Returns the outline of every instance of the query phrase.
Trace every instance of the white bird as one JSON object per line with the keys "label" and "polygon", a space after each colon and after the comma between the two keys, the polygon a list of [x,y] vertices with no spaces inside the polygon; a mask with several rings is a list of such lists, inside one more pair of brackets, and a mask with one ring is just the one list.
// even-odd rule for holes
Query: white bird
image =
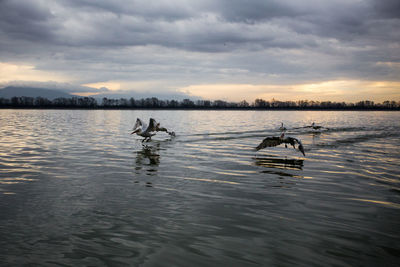
{"label": "white bird", "polygon": [[292,137],[285,137],[285,133],[282,133],[280,137],[268,137],[263,140],[256,148],[257,151],[264,148],[269,147],[274,147],[284,143],[286,148],[287,148],[287,144],[289,144],[293,146],[294,149],[296,143],[298,146],[298,150],[305,156],[304,148],[300,140],[296,138]]}
{"label": "white bird", "polygon": [[152,118],[149,119],[149,125],[147,126],[141,119],[137,118],[136,122],[133,128],[133,132],[130,134],[135,134],[135,133],[140,136],[145,137],[142,141],[142,144],[145,140],[147,142],[151,140],[151,137],[155,135],[157,131],[163,131],[167,133],[172,136],[176,136],[174,132],[170,132],[165,128],[160,126],[160,123],[158,123]]}
{"label": "white bird", "polygon": [[281,131],[285,131],[288,129],[284,127],[283,122],[281,122],[281,127],[278,129]]}

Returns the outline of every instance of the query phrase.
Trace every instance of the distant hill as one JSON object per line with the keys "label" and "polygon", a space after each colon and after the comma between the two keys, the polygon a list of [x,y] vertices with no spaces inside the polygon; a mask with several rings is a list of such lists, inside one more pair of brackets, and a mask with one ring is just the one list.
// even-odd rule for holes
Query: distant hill
{"label": "distant hill", "polygon": [[111,92],[104,94],[93,95],[94,99],[100,100],[104,98],[104,97],[110,99],[118,99],[122,98],[129,99],[132,97],[137,100],[139,99],[143,99],[155,97],[160,100],[175,100],[180,101],[184,99],[198,100],[202,99],[200,97],[192,96],[190,96],[186,94],[177,92],[178,93],[161,93],[163,92],[155,93],[142,93],[130,91],[123,92],[119,91],[115,92]]}
{"label": "distant hill", "polygon": [[[19,97],[23,96],[28,97],[41,97],[46,98],[50,100],[61,97],[66,98],[77,97],[77,95],[73,95],[59,90],[40,88],[32,87],[28,87],[8,86],[0,90],[0,98],[10,99],[15,96]],[[192,100],[197,100],[201,99],[201,98],[177,92],[175,93],[163,93],[161,92],[156,94],[150,93],[142,93],[131,91],[117,91],[113,92],[112,91],[103,94],[95,95],[91,96],[99,101],[100,101],[105,97],[109,99],[118,99],[122,98],[129,99],[132,97],[136,99],[142,99],[156,97],[161,100],[176,100],[180,101],[184,99],[190,98]]]}
{"label": "distant hill", "polygon": [[41,88],[26,87],[22,87],[10,86],[2,89],[0,89],[0,98],[5,98],[10,99],[15,96],[19,97],[23,96],[28,97],[41,97],[46,98],[50,100],[61,97],[68,98],[74,96],[67,93],[61,91]]}

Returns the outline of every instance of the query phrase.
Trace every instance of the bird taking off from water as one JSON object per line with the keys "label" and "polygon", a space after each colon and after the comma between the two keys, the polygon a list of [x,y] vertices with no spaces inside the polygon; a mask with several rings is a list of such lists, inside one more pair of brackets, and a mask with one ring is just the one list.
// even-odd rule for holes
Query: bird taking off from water
{"label": "bird taking off from water", "polygon": [[145,140],[147,142],[151,140],[151,137],[155,135],[157,133],[155,132],[163,131],[167,133],[171,136],[175,136],[175,133],[169,131],[165,128],[160,126],[160,123],[158,123],[152,118],[149,119],[149,125],[147,126],[141,119],[137,118],[136,122],[133,128],[133,132],[130,134],[136,134],[143,137],[142,144]]}
{"label": "bird taking off from water", "polygon": [[277,146],[281,144],[285,144],[286,149],[287,148],[287,144],[289,144],[293,146],[294,149],[296,144],[298,145],[298,150],[305,156],[304,148],[300,140],[296,138],[292,137],[285,137],[285,133],[282,133],[280,137],[268,137],[263,140],[256,148],[257,151],[264,148],[269,147],[273,147]]}

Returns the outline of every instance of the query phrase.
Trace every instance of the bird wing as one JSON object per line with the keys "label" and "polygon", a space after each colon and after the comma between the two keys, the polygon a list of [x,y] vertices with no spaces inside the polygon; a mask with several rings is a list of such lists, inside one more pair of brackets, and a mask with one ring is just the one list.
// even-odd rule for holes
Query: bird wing
{"label": "bird wing", "polygon": [[146,126],[138,117],[134,126],[131,134],[137,133],[135,134],[142,135],[140,134],[144,131],[143,130]]}
{"label": "bird wing", "polygon": [[148,127],[147,124],[142,121],[142,127],[141,125],[142,131],[146,131]]}
{"label": "bird wing", "polygon": [[142,128],[143,129],[145,125],[140,118],[137,118],[136,122],[133,128],[133,130],[135,130],[139,128]]}
{"label": "bird wing", "polygon": [[168,134],[168,130],[164,127],[162,127],[158,124],[156,128],[156,131],[160,131],[167,132]]}
{"label": "bird wing", "polygon": [[257,151],[264,148],[268,147],[272,147],[277,146],[281,144],[282,144],[283,141],[284,140],[279,137],[268,137],[264,139],[256,148]]}
{"label": "bird wing", "polygon": [[147,129],[146,130],[146,131],[153,132],[157,130],[157,121],[156,123],[155,119],[151,118],[149,120],[149,125]]}
{"label": "bird wing", "polygon": [[150,131],[161,131],[169,133],[169,132],[165,127],[161,127],[160,125],[161,124],[157,122],[153,119],[150,119],[149,128],[150,129],[152,130]]}
{"label": "bird wing", "polygon": [[156,127],[156,131],[161,131],[165,132],[171,136],[176,136],[175,133],[176,132],[170,131],[172,132],[168,131],[168,129],[164,127],[159,126],[161,125],[160,124],[159,122]]}
{"label": "bird wing", "polygon": [[295,148],[295,144],[299,145],[298,146],[299,151],[305,156],[304,148],[300,140],[296,138],[292,137],[286,137],[283,141],[284,143],[288,143],[292,145],[293,147],[294,148]]}
{"label": "bird wing", "polygon": [[274,147],[279,145],[283,143],[292,145],[294,149],[297,143],[299,151],[305,156],[304,148],[300,140],[296,138],[292,137],[280,138],[282,137],[268,137],[264,139],[256,148],[257,151],[264,148],[269,147]]}

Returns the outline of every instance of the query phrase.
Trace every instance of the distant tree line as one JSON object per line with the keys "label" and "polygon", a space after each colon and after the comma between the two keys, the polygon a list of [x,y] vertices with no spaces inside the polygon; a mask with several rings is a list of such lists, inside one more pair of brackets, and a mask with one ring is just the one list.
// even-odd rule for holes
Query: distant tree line
{"label": "distant tree line", "polygon": [[103,98],[100,102],[92,97],[84,97],[56,98],[52,100],[41,97],[23,97],[0,98],[0,108],[66,108],[71,109],[75,108],[88,109],[230,109],[257,110],[268,109],[319,110],[324,109],[329,110],[400,110],[400,101],[385,101],[381,103],[374,103],[374,101],[361,101],[354,103],[323,101],[311,101],[307,100],[291,101],[280,101],[273,99],[270,102],[262,99],[256,99],[252,104],[244,100],[239,102],[229,102],[222,100],[217,100],[213,101],[207,100],[199,100],[193,101],[189,99],[185,99],[181,101],[175,100],[161,100],[155,97],[138,99],[131,98],[129,99],[123,98],[117,99]]}

